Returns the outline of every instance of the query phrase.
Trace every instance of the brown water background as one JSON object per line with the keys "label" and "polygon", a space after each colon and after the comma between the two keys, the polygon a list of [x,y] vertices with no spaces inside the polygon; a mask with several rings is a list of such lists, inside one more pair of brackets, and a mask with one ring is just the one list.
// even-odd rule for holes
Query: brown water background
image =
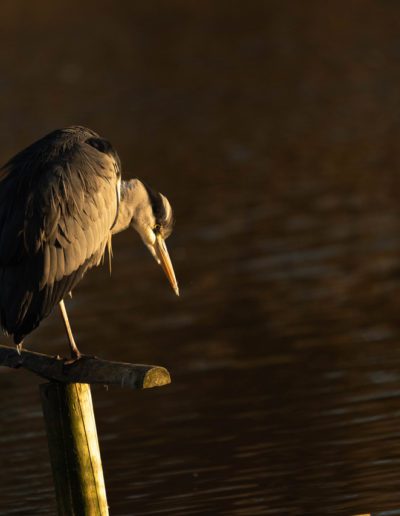
{"label": "brown water background", "polygon": [[[104,268],[89,272],[67,305],[81,350],[110,359],[166,365],[174,379],[170,387],[140,392],[95,388],[93,392],[110,506],[112,515],[245,515],[400,514],[400,118],[400,3],[394,0],[300,1],[107,1],[31,2],[5,0],[0,7],[0,161],[54,128],[78,123],[91,127],[112,141],[121,155],[125,177],[141,177],[168,196],[176,214],[176,228],[168,243],[183,294],[178,300],[137,236],[127,231],[114,239],[113,275]],[[22,371],[0,370],[0,515],[55,514],[54,494],[36,378]],[[62,354],[67,347],[59,315],[55,312],[25,343],[32,350]]]}

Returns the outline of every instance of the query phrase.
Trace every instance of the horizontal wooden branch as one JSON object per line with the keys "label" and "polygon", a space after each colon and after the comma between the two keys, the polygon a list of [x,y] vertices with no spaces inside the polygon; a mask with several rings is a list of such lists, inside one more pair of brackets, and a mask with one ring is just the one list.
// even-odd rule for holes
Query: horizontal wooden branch
{"label": "horizontal wooden branch", "polygon": [[169,372],[164,368],[159,366],[145,365],[108,361],[92,357],[84,357],[71,364],[66,364],[64,359],[34,352],[22,350],[20,355],[14,347],[0,346],[0,365],[15,368],[24,368],[46,379],[64,383],[79,383],[113,385],[135,389],[150,388],[167,384],[171,382]]}

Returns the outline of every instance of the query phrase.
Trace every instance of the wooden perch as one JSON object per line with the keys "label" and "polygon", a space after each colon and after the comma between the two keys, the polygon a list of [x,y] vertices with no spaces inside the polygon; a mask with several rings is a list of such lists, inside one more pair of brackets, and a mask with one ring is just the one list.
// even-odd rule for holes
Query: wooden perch
{"label": "wooden perch", "polygon": [[63,384],[59,382],[49,382],[39,386],[47,433],[59,516],[109,516],[103,471],[90,387],[88,384]]}
{"label": "wooden perch", "polygon": [[134,364],[108,361],[93,357],[85,357],[71,364],[66,364],[64,359],[34,352],[22,350],[20,355],[14,347],[0,346],[0,365],[15,368],[24,368],[46,379],[63,383],[79,383],[113,385],[135,389],[149,388],[169,384],[171,380],[169,373],[165,368],[158,366]]}

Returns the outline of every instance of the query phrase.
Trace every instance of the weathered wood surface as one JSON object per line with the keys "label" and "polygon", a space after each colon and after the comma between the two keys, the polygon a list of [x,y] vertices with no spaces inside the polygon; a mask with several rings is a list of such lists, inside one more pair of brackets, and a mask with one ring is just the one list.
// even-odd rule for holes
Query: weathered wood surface
{"label": "weathered wood surface", "polygon": [[148,388],[166,385],[171,381],[169,373],[164,367],[108,361],[93,357],[85,357],[71,364],[66,364],[64,359],[34,352],[22,350],[20,355],[14,347],[0,346],[0,365],[15,368],[24,368],[46,379],[68,384],[73,383],[101,384],[106,385],[117,385],[134,389]]}
{"label": "weathered wood surface", "polygon": [[62,384],[55,381],[40,385],[40,392],[47,433],[50,456],[56,493],[58,512],[59,516],[109,516],[105,486],[93,408],[90,387],[86,384]]}

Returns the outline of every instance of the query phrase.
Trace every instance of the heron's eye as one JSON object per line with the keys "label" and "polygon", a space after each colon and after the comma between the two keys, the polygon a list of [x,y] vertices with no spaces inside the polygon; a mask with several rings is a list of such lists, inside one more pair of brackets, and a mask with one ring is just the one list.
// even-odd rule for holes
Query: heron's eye
{"label": "heron's eye", "polygon": [[155,234],[159,234],[161,230],[161,226],[160,224],[156,224],[153,229],[153,230]]}

